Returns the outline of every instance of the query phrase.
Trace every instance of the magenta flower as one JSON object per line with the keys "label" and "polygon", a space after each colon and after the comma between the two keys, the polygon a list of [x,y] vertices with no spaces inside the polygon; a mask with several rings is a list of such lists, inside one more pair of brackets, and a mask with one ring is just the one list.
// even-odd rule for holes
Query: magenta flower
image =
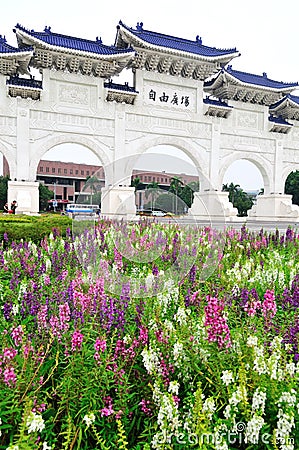
{"label": "magenta flower", "polygon": [[4,377],[4,381],[7,386],[11,387],[15,385],[17,378],[13,367],[9,367],[5,369],[3,373]]}
{"label": "magenta flower", "polygon": [[75,351],[76,349],[80,350],[82,345],[84,335],[83,337],[83,334],[79,332],[81,331],[75,331],[72,336],[72,351]]}
{"label": "magenta flower", "polygon": [[208,305],[205,308],[205,321],[204,325],[209,328],[207,329],[209,342],[217,342],[219,348],[226,346],[226,348],[231,347],[230,332],[229,327],[228,327],[224,313],[224,301],[219,300],[215,297],[207,296]]}
{"label": "magenta flower", "polygon": [[18,346],[22,343],[23,333],[24,335],[23,330],[21,325],[19,325],[19,326],[13,329],[11,333],[11,335],[13,339],[16,346]]}
{"label": "magenta flower", "polygon": [[277,309],[274,292],[273,290],[267,290],[265,294],[264,295],[264,300],[262,306],[263,313],[263,317],[267,320],[272,318],[275,316]]}
{"label": "magenta flower", "polygon": [[95,343],[94,346],[95,350],[98,352],[100,349],[103,353],[106,349],[106,340],[102,340],[98,338],[97,338]]}

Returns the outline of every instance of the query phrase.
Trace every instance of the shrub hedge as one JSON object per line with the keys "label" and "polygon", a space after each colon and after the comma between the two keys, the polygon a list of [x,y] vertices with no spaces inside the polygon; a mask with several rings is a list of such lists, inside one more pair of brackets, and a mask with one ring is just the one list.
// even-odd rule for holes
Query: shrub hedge
{"label": "shrub hedge", "polygon": [[0,241],[4,240],[8,243],[15,241],[19,241],[22,239],[26,241],[30,240],[36,243],[40,242],[45,237],[55,230],[62,236],[66,236],[66,231],[69,227],[71,230],[72,221],[69,217],[52,214],[46,214],[39,216],[11,215],[0,215]]}

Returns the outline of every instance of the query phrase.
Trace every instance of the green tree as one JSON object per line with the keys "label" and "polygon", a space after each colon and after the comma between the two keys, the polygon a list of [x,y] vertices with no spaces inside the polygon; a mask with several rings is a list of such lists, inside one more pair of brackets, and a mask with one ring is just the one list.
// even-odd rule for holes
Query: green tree
{"label": "green tree", "polygon": [[199,182],[190,182],[190,183],[186,185],[183,187],[179,196],[184,203],[185,203],[188,208],[190,208],[193,202],[194,196],[194,192],[198,192],[199,190]]}
{"label": "green tree", "polygon": [[146,199],[150,198],[151,205],[151,209],[153,210],[155,206],[155,201],[159,194],[159,185],[158,183],[153,181],[146,186],[145,193],[145,197]]}
{"label": "green tree", "polygon": [[178,177],[175,176],[171,178],[171,179],[169,191],[175,195],[175,204],[174,209],[175,213],[178,213],[178,199],[182,197],[181,196],[183,188],[183,184],[182,180]]}
{"label": "green tree", "polygon": [[7,201],[7,195],[8,185],[8,181],[11,179],[7,176],[3,177],[4,176],[0,176],[0,209],[3,210],[4,205]]}
{"label": "green tree", "polygon": [[299,205],[299,171],[294,171],[288,175],[285,185],[285,193],[288,194],[292,195],[292,202],[297,205]]}
{"label": "green tree", "polygon": [[242,217],[247,216],[247,211],[252,208],[253,204],[253,200],[252,199],[246,192],[241,189],[239,185],[236,185],[233,183],[228,184],[224,184],[222,188],[222,192],[223,191],[229,192],[229,200],[233,205],[234,207],[238,209],[238,216]]}
{"label": "green tree", "polygon": [[86,178],[86,182],[83,188],[83,192],[87,192],[87,191],[91,193],[90,198],[90,204],[101,204],[97,201],[101,198],[101,188],[102,186],[100,180],[95,176],[89,176]]}
{"label": "green tree", "polygon": [[137,190],[139,189],[137,188],[142,186],[142,182],[141,184],[140,179],[139,177],[136,177],[131,179],[131,184],[130,186],[135,188],[135,193]]}
{"label": "green tree", "polygon": [[39,211],[46,210],[48,206],[48,201],[54,197],[54,193],[46,186],[42,183],[40,183],[39,186]]}

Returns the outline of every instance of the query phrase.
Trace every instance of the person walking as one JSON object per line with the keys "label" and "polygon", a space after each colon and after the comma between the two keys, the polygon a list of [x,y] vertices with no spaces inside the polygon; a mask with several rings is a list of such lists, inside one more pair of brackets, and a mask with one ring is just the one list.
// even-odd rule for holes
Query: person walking
{"label": "person walking", "polygon": [[18,206],[17,202],[15,199],[11,204],[11,209],[13,215],[14,213],[15,215],[16,209]]}
{"label": "person walking", "polygon": [[8,214],[9,212],[8,203],[6,203],[3,208],[3,213]]}

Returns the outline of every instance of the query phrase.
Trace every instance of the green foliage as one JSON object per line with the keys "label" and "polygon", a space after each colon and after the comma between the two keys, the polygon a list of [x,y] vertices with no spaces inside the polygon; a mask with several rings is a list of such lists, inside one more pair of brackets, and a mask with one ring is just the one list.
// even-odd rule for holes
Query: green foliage
{"label": "green foliage", "polygon": [[233,183],[228,184],[224,184],[222,188],[222,192],[223,191],[229,192],[229,200],[233,205],[234,207],[238,209],[238,216],[242,217],[247,216],[247,211],[252,208],[253,204],[253,200],[252,199],[239,185],[236,185]]}
{"label": "green foliage", "polygon": [[0,176],[0,210],[3,210],[3,208],[6,202],[7,202],[7,198],[8,182],[11,179],[7,176],[3,177],[4,176]]}
{"label": "green foliage", "polygon": [[292,202],[297,205],[299,205],[299,171],[295,171],[291,173],[290,173],[286,180],[285,187],[285,193],[287,194],[291,194],[292,196]]}
{"label": "green foliage", "polygon": [[14,215],[6,215],[0,216],[0,241],[4,240],[4,234],[7,242],[26,240],[31,240],[36,243],[40,242],[43,238],[47,236],[56,229],[61,236],[65,236],[67,228],[71,228],[72,220],[65,216],[46,214],[48,215],[36,216]]}
{"label": "green foliage", "polygon": [[48,201],[54,197],[54,193],[46,186],[42,183],[40,183],[39,186],[39,210],[42,211],[47,210],[49,203],[48,205]]}

